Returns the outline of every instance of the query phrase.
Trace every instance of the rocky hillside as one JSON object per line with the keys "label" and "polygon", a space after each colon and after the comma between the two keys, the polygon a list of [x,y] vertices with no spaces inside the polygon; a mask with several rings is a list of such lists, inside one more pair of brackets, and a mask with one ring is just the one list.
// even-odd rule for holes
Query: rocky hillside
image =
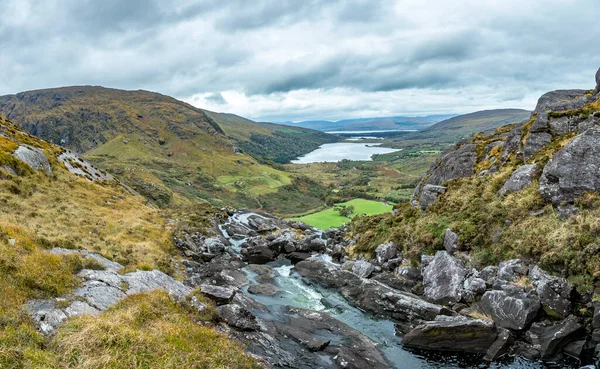
{"label": "rocky hillside", "polygon": [[[263,156],[254,149],[253,138],[243,140],[238,132],[244,130],[241,123],[243,119],[205,111],[167,96],[145,91],[127,91],[87,86],[32,91],[0,97],[0,112],[31,134],[64,146],[85,157],[99,167],[119,177],[122,181],[160,207],[175,206],[206,200],[219,205],[224,204],[260,208],[263,196],[276,197],[280,189],[284,188],[285,196],[289,196],[291,186],[296,193],[302,193],[303,186],[294,186],[294,178],[282,171],[261,163],[269,159],[278,160],[267,153]],[[303,140],[304,135],[292,135],[297,144],[293,154],[310,151],[327,140],[320,135]],[[244,120],[244,129],[257,131],[257,135],[272,137],[277,145],[279,135],[278,131]],[[244,153],[240,146],[261,160]],[[320,203],[322,199],[314,198],[313,203]],[[301,206],[299,212],[310,210]]]}
{"label": "rocky hillside", "polygon": [[368,270],[391,273],[393,284],[411,286],[428,301],[444,305],[459,314],[484,320],[459,322],[440,320],[402,329],[406,346],[442,350],[443,335],[453,339],[461,332],[479,337],[475,346],[473,340],[466,340],[460,351],[487,353],[493,357],[504,351],[535,359],[554,360],[563,353],[578,357],[583,352],[590,352],[600,340],[598,320],[600,295],[598,284],[600,276],[599,240],[600,198],[600,71],[595,90],[558,90],[542,95],[528,122],[498,127],[494,132],[477,134],[447,150],[430,169],[415,191],[412,204],[398,204],[391,215],[356,218],[347,229],[352,240],[347,247],[350,259],[370,260]]}

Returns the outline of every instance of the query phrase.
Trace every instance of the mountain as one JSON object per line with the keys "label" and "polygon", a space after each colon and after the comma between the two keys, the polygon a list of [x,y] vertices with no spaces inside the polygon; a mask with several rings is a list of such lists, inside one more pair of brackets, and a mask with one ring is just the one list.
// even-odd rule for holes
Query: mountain
{"label": "mountain", "polygon": [[[158,206],[175,206],[206,200],[218,205],[228,205],[262,208],[262,198],[268,195],[268,200],[275,200],[280,189],[285,188],[285,196],[289,198],[290,192],[302,192],[306,186],[300,185],[287,173],[264,163],[269,160],[284,162],[291,157],[311,151],[322,143],[336,139],[332,136],[304,130],[283,133],[279,127],[260,125],[236,116],[205,111],[170,97],[147,91],[128,91],[88,86],[76,86],[24,92],[0,97],[0,112],[31,134],[64,146],[82,155],[99,167],[111,173]],[[274,149],[266,144],[261,152],[259,143],[254,142],[254,137],[270,139],[269,143],[278,148],[292,140],[296,142],[283,155],[272,155]],[[310,200],[305,197],[299,212],[310,210],[309,206],[320,204],[322,199],[313,196],[311,191]]]}
{"label": "mountain", "polygon": [[394,116],[392,117],[365,118],[350,119],[335,121],[317,120],[313,121],[289,122],[281,122],[279,123],[291,126],[301,127],[324,131],[352,131],[375,130],[421,130],[453,115],[429,115],[431,116],[417,117]]}

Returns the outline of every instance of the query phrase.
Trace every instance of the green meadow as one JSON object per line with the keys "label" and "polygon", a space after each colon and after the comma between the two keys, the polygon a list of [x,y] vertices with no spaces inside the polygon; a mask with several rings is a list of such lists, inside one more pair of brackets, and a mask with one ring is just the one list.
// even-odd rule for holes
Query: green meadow
{"label": "green meadow", "polygon": [[[332,227],[338,227],[350,221],[350,218],[339,215],[339,212],[332,207],[322,211],[294,219],[305,223],[316,228],[323,229],[328,229]],[[384,203],[370,200],[360,199],[355,199],[350,201],[336,204],[336,206],[354,206],[354,213],[349,217],[353,217],[360,214],[373,215],[380,214],[392,211],[392,206]]]}

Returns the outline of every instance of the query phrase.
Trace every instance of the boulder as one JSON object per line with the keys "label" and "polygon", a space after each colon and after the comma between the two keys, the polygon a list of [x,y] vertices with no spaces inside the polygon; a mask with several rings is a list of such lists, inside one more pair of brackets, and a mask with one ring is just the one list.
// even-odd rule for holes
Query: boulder
{"label": "boulder", "polygon": [[478,277],[484,280],[486,284],[486,286],[492,286],[496,278],[498,270],[498,266],[488,266],[484,268],[478,273]]}
{"label": "boulder", "polygon": [[543,148],[552,141],[552,136],[550,133],[542,132],[534,132],[529,135],[526,140],[523,150],[524,159],[525,161],[529,160],[532,156]]}
{"label": "boulder", "polygon": [[556,318],[564,318],[568,316],[571,310],[571,298],[573,290],[573,286],[569,284],[565,278],[551,276],[537,266],[532,268],[529,276],[532,282],[535,287],[543,309],[549,316]]}
{"label": "boulder", "polygon": [[535,318],[540,308],[540,302],[536,299],[527,297],[525,294],[510,294],[506,291],[500,290],[495,290],[491,291],[487,291],[483,296],[480,303],[483,311],[490,316],[497,325],[501,327],[516,330],[521,330],[528,326]]}
{"label": "boulder", "polygon": [[509,193],[516,192],[523,190],[533,182],[537,168],[537,164],[530,164],[526,165],[523,165],[513,172],[511,176],[503,186],[498,192],[498,196],[503,196]]}
{"label": "boulder", "polygon": [[256,280],[260,282],[266,282],[271,281],[279,274],[271,266],[267,265],[253,264],[249,264],[247,267],[249,270],[257,274]]}
{"label": "boulder", "polygon": [[318,235],[313,235],[307,237],[302,240],[296,245],[297,251],[306,252],[324,252],[326,248],[325,242],[321,239],[320,239]]}
{"label": "boulder", "polygon": [[248,225],[253,229],[260,233],[270,232],[279,229],[276,220],[272,218],[268,218],[257,214],[253,214],[248,217]]}
{"label": "boulder", "polygon": [[272,249],[270,249],[262,239],[251,239],[243,244],[240,253],[243,260],[249,263],[254,264],[263,264],[267,263],[276,259],[277,255]]}
{"label": "boulder", "polygon": [[586,192],[600,192],[600,127],[593,127],[576,137],[557,153],[544,167],[539,184],[541,193],[544,198],[556,205],[563,203],[561,202],[571,203]]}
{"label": "boulder", "polygon": [[399,277],[409,280],[416,281],[420,281],[422,278],[421,269],[417,267],[405,266],[399,266],[394,270],[394,274],[398,276]]}
{"label": "boulder", "polygon": [[297,250],[296,239],[293,235],[291,231],[287,230],[280,234],[274,239],[268,243],[268,247],[272,250],[277,253],[289,253],[293,252]]}
{"label": "boulder", "polygon": [[382,265],[389,260],[395,257],[396,257],[397,252],[396,248],[392,242],[388,242],[380,245],[376,248],[375,253],[376,251],[376,258],[379,265]]}
{"label": "boulder", "polygon": [[218,238],[209,238],[204,241],[204,245],[206,249],[207,252],[213,254],[217,254],[221,253],[225,250],[225,246],[222,240]]}
{"label": "boulder", "polygon": [[466,279],[465,280],[464,285],[464,289],[472,294],[472,295],[476,296],[483,295],[486,291],[486,281],[478,277],[477,277],[472,276]]}
{"label": "boulder", "polygon": [[435,202],[439,195],[441,195],[445,193],[447,189],[446,187],[428,184],[424,185],[420,194],[419,201],[418,200],[419,207],[423,210],[427,209],[431,205]]}
{"label": "boulder", "polygon": [[596,85],[595,90],[596,92],[600,92],[600,68],[599,68],[595,75]]}
{"label": "boulder", "polygon": [[432,321],[424,323],[416,327],[404,336],[402,340],[403,345],[407,347],[440,351],[452,351],[483,354],[487,352],[492,344],[496,341],[497,331],[496,326],[491,322],[460,317],[454,317],[454,318]]}
{"label": "boulder", "polygon": [[443,240],[444,247],[448,253],[452,254],[456,251],[458,250],[458,235],[450,229],[446,229],[446,231],[444,237],[444,242]]}
{"label": "boulder", "polygon": [[311,256],[311,254],[307,252],[292,252],[286,256],[292,263],[293,264],[309,259]]}
{"label": "boulder", "polygon": [[371,275],[375,268],[372,264],[367,261],[363,260],[357,260],[352,267],[352,272],[358,276],[362,278],[367,278]]}
{"label": "boulder", "polygon": [[463,284],[467,271],[460,261],[454,258],[447,251],[438,251],[434,258],[424,270],[423,274],[424,296],[431,301],[442,304],[449,305],[459,302],[462,298],[464,293]]}
{"label": "boulder", "polygon": [[559,323],[552,324],[538,323],[533,323],[527,334],[527,338],[534,346],[539,347],[540,356],[542,360],[555,360],[560,353],[562,348],[568,344],[580,338],[585,334],[585,329],[575,316],[570,316]]}
{"label": "boulder", "polygon": [[217,308],[220,314],[220,316],[229,326],[245,331],[255,331],[260,329],[260,325],[256,317],[250,312],[244,308],[236,304],[225,304],[227,305],[218,306]]}
{"label": "boulder", "polygon": [[200,291],[205,295],[218,304],[228,304],[233,298],[237,291],[237,289],[229,287],[224,287],[212,285],[204,284],[200,286]]}
{"label": "boulder", "polygon": [[518,259],[512,259],[501,262],[499,265],[496,276],[497,279],[510,282],[515,281],[522,277],[527,275],[528,271],[528,267],[522,260]]}
{"label": "boulder", "polygon": [[271,284],[265,283],[261,283],[263,284],[257,284],[249,286],[248,291],[248,293],[252,294],[268,296],[274,296],[281,293],[281,289]]}
{"label": "boulder", "polygon": [[577,89],[570,90],[561,90],[551,91],[544,94],[539,98],[534,112],[540,114],[538,113],[549,111],[561,111],[579,109],[583,107],[587,101],[585,94],[588,91]]}
{"label": "boulder", "polygon": [[47,174],[51,174],[52,172],[49,162],[46,156],[42,150],[38,148],[32,146],[26,145],[21,145],[14,151],[13,156],[29,165],[32,169],[37,170],[44,170]]}
{"label": "boulder", "polygon": [[489,348],[486,353],[483,359],[489,362],[496,360],[502,356],[507,353],[511,346],[514,342],[514,337],[509,330],[504,328],[498,327],[498,333],[494,342]]}

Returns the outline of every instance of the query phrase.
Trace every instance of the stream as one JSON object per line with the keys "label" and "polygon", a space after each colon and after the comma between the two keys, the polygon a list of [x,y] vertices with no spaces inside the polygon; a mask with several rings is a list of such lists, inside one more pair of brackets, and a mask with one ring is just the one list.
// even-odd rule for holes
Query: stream
{"label": "stream", "polygon": [[[424,352],[408,351],[401,346],[401,338],[397,336],[393,321],[377,318],[351,305],[347,300],[334,290],[324,288],[311,284],[294,271],[293,266],[288,259],[279,259],[266,264],[274,268],[277,273],[274,284],[284,291],[273,297],[248,293],[248,285],[242,288],[245,294],[262,304],[268,309],[268,313],[260,312],[260,318],[268,320],[277,319],[283,306],[289,306],[327,313],[327,314],[361,333],[377,343],[379,350],[394,367],[400,369],[435,368],[525,368],[529,369],[548,368],[579,368],[575,363],[570,365],[563,363],[554,365],[540,362],[534,362],[521,358],[507,358],[505,362],[484,363],[478,355],[462,355],[443,352]],[[248,217],[262,215],[254,213],[235,213],[227,222],[248,225]],[[231,242],[231,250],[239,254],[243,243],[247,240],[228,237],[221,224],[222,234]],[[246,267],[242,269],[246,274],[251,285],[261,283],[256,280],[257,274]],[[328,255],[320,254],[312,257],[334,264]]]}

